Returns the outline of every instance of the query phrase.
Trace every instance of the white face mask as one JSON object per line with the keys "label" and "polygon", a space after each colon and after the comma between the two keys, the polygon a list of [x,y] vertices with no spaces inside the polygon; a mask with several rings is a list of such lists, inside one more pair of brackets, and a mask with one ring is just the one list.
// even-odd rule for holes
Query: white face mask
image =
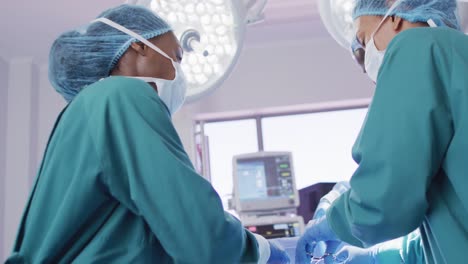
{"label": "white face mask", "polygon": [[131,36],[140,41],[152,49],[171,61],[175,71],[175,78],[172,80],[168,80],[159,78],[149,77],[130,77],[132,78],[139,79],[149,83],[155,83],[157,87],[159,96],[168,108],[171,115],[178,111],[181,108],[185,101],[185,97],[187,88],[187,83],[180,64],[176,62],[170,57],[160,49],[150,42],[138,34],[108,19],[104,18],[99,18],[93,22],[101,22],[106,24]]}
{"label": "white face mask", "polygon": [[384,57],[387,50],[379,51],[375,44],[374,37],[377,32],[391,12],[397,7],[398,0],[389,10],[372,34],[370,39],[368,43],[366,43],[365,58],[364,62],[366,71],[371,80],[375,83],[377,82],[378,73],[383,62]]}
{"label": "white face mask", "polygon": [[365,59],[365,67],[367,74],[374,83],[376,83],[378,75],[378,73],[383,62],[386,50],[380,51],[379,51],[375,45],[374,36],[375,32],[371,38],[369,42],[366,44]]}

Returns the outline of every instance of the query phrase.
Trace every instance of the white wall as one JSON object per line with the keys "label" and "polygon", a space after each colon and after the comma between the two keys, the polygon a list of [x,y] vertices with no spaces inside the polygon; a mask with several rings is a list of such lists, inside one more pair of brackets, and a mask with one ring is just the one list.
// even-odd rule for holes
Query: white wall
{"label": "white wall", "polygon": [[6,151],[5,153],[6,145],[6,124],[7,110],[8,72],[9,74],[7,62],[0,57],[0,261],[4,260],[3,250],[5,247],[4,231],[5,213],[5,192],[6,190],[5,179]]}
{"label": "white wall", "polygon": [[356,66],[349,52],[340,47],[332,38],[318,38],[296,41],[279,41],[251,47],[247,46],[242,55],[237,67],[227,82],[210,96],[190,106],[198,108],[196,112],[210,112],[229,111],[301,104],[306,104],[317,102],[344,100],[354,98],[362,98],[371,96],[373,86],[366,75]]}
{"label": "white wall", "polygon": [[19,58],[10,62],[9,67],[7,104],[6,133],[6,149],[5,184],[6,188],[5,195],[5,214],[4,233],[5,248],[4,255],[11,249],[24,206],[26,202],[30,184],[29,176],[30,172],[30,161],[31,136],[33,132],[31,125],[31,115],[33,107],[32,100],[32,79],[33,73],[32,58]]}
{"label": "white wall", "polygon": [[10,254],[28,196],[35,179],[41,158],[56,117],[65,104],[58,94],[53,91],[47,79],[47,65],[36,65],[31,58],[17,58],[7,62],[0,61],[0,76],[1,80],[0,101],[0,181],[1,185],[0,202],[0,261]]}

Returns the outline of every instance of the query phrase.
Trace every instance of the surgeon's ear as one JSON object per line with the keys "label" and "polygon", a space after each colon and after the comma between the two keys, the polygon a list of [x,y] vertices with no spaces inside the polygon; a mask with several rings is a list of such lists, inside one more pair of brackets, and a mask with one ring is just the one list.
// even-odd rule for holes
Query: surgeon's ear
{"label": "surgeon's ear", "polygon": [[136,52],[138,54],[142,56],[146,56],[148,48],[147,50],[147,47],[143,43],[135,42],[131,44],[130,48]]}
{"label": "surgeon's ear", "polygon": [[400,17],[394,16],[391,17],[392,20],[393,30],[397,32],[400,32],[403,28],[403,24],[404,20]]}

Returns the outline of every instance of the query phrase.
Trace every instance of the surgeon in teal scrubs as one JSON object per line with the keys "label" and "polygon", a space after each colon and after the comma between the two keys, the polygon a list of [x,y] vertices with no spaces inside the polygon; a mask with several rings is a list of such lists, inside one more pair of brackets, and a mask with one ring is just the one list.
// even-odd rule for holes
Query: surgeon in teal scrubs
{"label": "surgeon in teal scrubs", "polygon": [[128,5],[123,5],[105,12],[87,27],[65,33],[56,40],[50,52],[50,80],[53,86],[69,103],[58,119],[51,135],[37,179],[22,219],[13,252],[7,263],[220,263],[288,263],[288,256],[272,242],[246,231],[237,219],[224,212],[219,196],[208,182],[195,172],[171,121],[171,115],[183,105],[186,85],[180,65],[183,52],[169,26],[160,18],[145,8]]}
{"label": "surgeon in teal scrubs", "polygon": [[[401,248],[399,262],[404,263],[466,263],[468,245],[468,37],[458,30],[456,0],[355,0],[354,16],[357,32],[356,54],[370,78],[376,82],[375,93],[364,124],[353,149],[353,157],[359,165],[350,182],[351,188],[333,203],[325,216],[310,223],[297,248],[296,263],[309,263],[317,242],[341,240],[351,245],[364,248],[408,234],[417,228],[421,234],[414,239],[410,247]],[[347,260],[339,263],[376,263],[372,256],[365,261],[353,262]],[[380,264],[397,262],[378,260]]]}

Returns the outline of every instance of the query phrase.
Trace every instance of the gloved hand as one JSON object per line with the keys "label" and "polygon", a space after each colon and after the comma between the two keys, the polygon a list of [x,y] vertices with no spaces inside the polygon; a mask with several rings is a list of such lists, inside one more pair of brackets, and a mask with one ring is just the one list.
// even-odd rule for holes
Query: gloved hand
{"label": "gloved hand", "polygon": [[350,185],[349,182],[338,182],[329,193],[328,193],[321,198],[319,203],[316,208],[315,211],[313,219],[316,219],[321,217],[325,215],[327,211],[334,201],[337,199],[344,193],[350,189]]}
{"label": "gloved hand", "polygon": [[270,246],[270,257],[267,262],[267,264],[288,264],[290,263],[290,259],[288,255],[284,249],[277,241],[273,240],[269,240],[268,242]]}
{"label": "gloved hand", "polygon": [[313,253],[318,242],[323,241],[329,243],[336,242],[340,242],[333,231],[330,227],[325,215],[323,217],[316,219],[311,220],[307,226],[304,235],[300,239],[297,245],[296,252],[296,264],[309,264],[311,261]]}
{"label": "gloved hand", "polygon": [[377,250],[373,247],[365,249],[360,248],[351,246],[345,246],[335,254],[335,263],[346,264],[377,264],[376,258]]}

